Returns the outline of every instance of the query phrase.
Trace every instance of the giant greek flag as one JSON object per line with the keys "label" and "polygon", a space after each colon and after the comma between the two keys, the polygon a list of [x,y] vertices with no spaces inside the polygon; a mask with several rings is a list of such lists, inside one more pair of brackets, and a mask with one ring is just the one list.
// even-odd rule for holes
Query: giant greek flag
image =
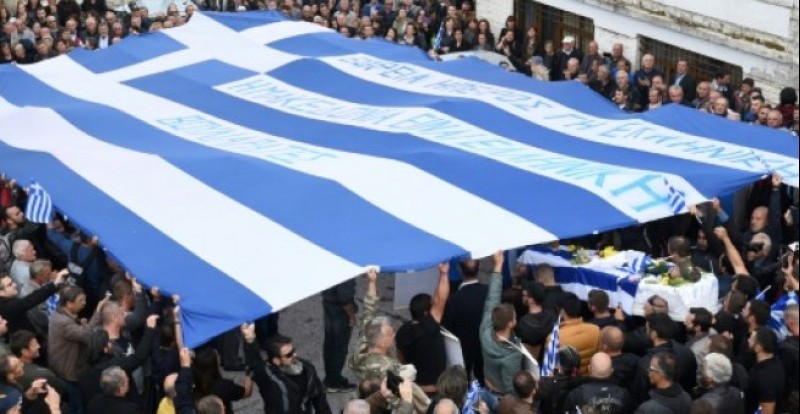
{"label": "giant greek flag", "polygon": [[48,190],[56,207],[97,237],[122,264],[144,282],[181,295],[187,345],[195,345],[238,324],[282,308],[358,274],[371,264],[390,272],[426,268],[446,258],[465,255],[482,256],[504,249],[623,227],[684,212],[687,205],[732,192],[776,170],[789,185],[798,186],[798,143],[789,133],[742,125],[674,105],[640,116],[625,115],[607,101],[575,83],[541,83],[470,58],[448,63],[431,62],[421,51],[382,42],[351,40],[312,24],[284,21],[277,13],[196,14],[186,26],[131,39],[99,52],[81,51],[33,65],[0,67],[0,170],[19,180],[35,180]]}

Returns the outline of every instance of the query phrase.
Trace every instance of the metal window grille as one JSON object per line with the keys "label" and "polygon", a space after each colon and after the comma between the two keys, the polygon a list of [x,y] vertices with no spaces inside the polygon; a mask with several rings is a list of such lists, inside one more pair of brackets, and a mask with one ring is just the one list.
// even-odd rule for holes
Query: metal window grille
{"label": "metal window grille", "polygon": [[[640,37],[640,52],[643,54],[648,53],[653,54],[656,60],[656,66],[660,68],[665,74],[667,82],[672,78],[675,72],[677,61],[685,59],[689,66],[689,72],[692,77],[698,81],[712,81],[717,73],[721,71],[728,71],[731,75],[733,85],[739,85],[743,78],[743,72],[741,67],[699,54],[653,39],[645,37]],[[637,68],[639,66],[634,63]]]}
{"label": "metal window grille", "polygon": [[561,40],[566,36],[572,36],[576,38],[577,45],[583,50],[587,48],[589,43],[594,39],[594,23],[592,19],[575,14],[530,0],[516,0],[516,16],[525,22],[525,27],[534,26],[539,30],[539,38],[544,41],[553,40],[556,49],[560,48]]}

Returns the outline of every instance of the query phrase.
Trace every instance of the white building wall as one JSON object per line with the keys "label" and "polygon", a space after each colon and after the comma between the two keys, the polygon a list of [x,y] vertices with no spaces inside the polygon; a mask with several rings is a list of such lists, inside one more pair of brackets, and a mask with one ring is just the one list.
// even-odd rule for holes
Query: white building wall
{"label": "white building wall", "polygon": [[[596,37],[603,51],[610,51],[614,42],[622,42],[626,48],[626,56],[635,64],[639,62],[638,37],[644,36],[742,67],[745,77],[753,77],[771,101],[777,100],[779,90],[786,85],[800,89],[798,77],[800,59],[798,43],[798,18],[799,0],[538,0],[538,2],[593,19]],[[512,0],[480,0],[478,11],[501,7],[508,9]]]}
{"label": "white building wall", "polygon": [[505,23],[508,16],[514,15],[514,0],[476,0],[476,15],[480,18],[484,18],[488,20],[496,39],[499,37],[500,30],[505,26]]}

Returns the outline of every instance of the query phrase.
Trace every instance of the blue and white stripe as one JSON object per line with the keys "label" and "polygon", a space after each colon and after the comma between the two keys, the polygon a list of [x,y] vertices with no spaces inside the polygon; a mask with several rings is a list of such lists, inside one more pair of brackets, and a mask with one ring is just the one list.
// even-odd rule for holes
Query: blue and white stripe
{"label": "blue and white stripe", "polygon": [[783,296],[771,306],[771,316],[768,324],[776,333],[780,341],[783,341],[790,333],[786,324],[784,313],[788,306],[794,304],[798,304],[798,298],[796,292],[790,292]]}
{"label": "blue and white stripe", "polygon": [[653,259],[648,255],[641,255],[634,258],[623,267],[626,270],[631,274],[640,275],[645,273],[648,267],[654,263]]}
{"label": "blue and white stripe", "polygon": [[678,215],[686,212],[687,210],[686,196],[685,192],[677,190],[674,186],[673,187],[665,177],[664,183],[667,188],[668,193],[669,197],[669,204],[672,209],[673,214]]}
{"label": "blue and white stripe", "polygon": [[798,185],[798,150],[791,137],[765,129],[721,123],[716,118],[670,109],[639,118],[626,116],[572,84],[539,84],[471,60],[438,65],[413,48],[394,47],[383,42],[347,40],[320,26],[288,21],[273,13],[195,15],[186,26],[128,40],[100,52],[81,51],[33,65],[0,67],[0,123],[16,126],[0,136],[0,165],[10,177],[33,177],[47,186],[59,209],[87,227],[138,278],[167,292],[181,294],[187,344],[195,345],[220,332],[290,304],[354,276],[371,264],[392,272],[426,268],[448,257],[485,256],[492,252],[623,227],[673,215],[677,208],[731,192],[769,173],[759,159],[783,174],[787,184]]}
{"label": "blue and white stripe", "polygon": [[54,209],[52,200],[50,196],[40,184],[34,181],[28,188],[28,197],[25,211],[25,215],[28,220],[33,223],[46,224],[52,221],[54,213]]}
{"label": "blue and white stripe", "polygon": [[558,355],[560,346],[560,328],[561,318],[560,316],[555,324],[545,349],[543,363],[541,369],[541,377],[549,377],[554,376],[555,371],[559,365],[559,359]]}
{"label": "blue and white stripe", "polygon": [[480,384],[476,379],[470,383],[465,402],[462,410],[462,414],[478,414],[478,411],[474,409],[480,403],[481,399],[482,388]]}

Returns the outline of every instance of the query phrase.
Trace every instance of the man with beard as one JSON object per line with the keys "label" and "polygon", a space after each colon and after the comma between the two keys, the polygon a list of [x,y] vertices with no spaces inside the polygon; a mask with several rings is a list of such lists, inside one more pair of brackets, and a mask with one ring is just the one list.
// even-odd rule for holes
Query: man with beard
{"label": "man with beard", "polygon": [[298,357],[291,339],[280,335],[275,335],[269,342],[267,348],[268,362],[263,361],[257,344],[254,325],[244,325],[241,329],[245,342],[245,356],[247,364],[253,372],[253,380],[257,385],[265,406],[271,408],[268,412],[292,414],[330,414],[331,412],[322,383],[311,363]]}

